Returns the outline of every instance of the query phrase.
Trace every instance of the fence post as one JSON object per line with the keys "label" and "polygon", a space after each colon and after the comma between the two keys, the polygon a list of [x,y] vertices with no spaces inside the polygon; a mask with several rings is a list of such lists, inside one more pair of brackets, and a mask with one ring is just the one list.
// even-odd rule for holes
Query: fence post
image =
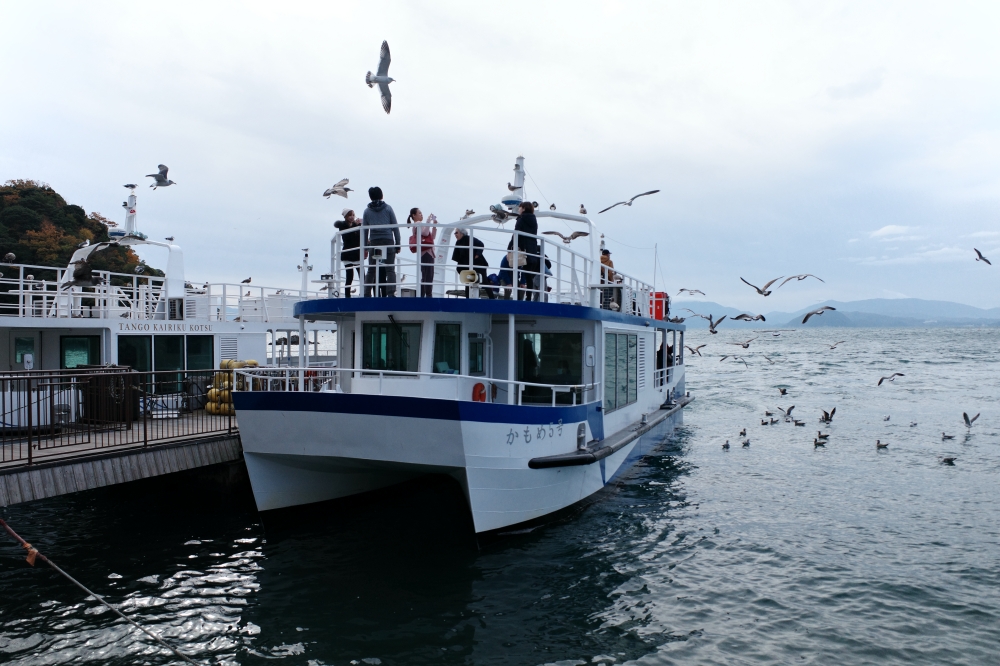
{"label": "fence post", "polygon": [[142,393],[146,396],[144,401],[140,395],[140,402],[139,404],[141,413],[143,420],[143,446],[148,447],[148,430],[147,423],[149,408],[149,401],[148,392],[149,386],[147,382]]}
{"label": "fence post", "polygon": [[33,456],[32,451],[32,425],[31,402],[31,380],[30,378],[26,380],[27,382],[27,413],[28,435],[27,441],[28,445],[28,464],[31,465]]}

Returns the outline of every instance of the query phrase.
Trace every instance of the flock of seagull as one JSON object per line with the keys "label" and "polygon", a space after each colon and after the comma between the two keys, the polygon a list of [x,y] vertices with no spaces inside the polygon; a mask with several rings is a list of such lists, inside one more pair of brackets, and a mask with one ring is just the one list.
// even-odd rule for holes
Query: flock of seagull
{"label": "flock of seagull", "polygon": [[[791,423],[798,427],[804,427],[806,422],[792,416],[795,405],[785,408],[777,407],[782,416],[777,416],[771,411],[765,410],[761,426],[771,426],[782,422]],[[709,334],[718,334],[717,328],[727,316],[725,315],[715,320],[712,314],[699,314],[687,308],[683,308],[693,316],[703,318],[709,323]],[[770,288],[784,276],[767,281],[762,287],[757,287],[741,277],[741,281],[751,287],[760,295],[764,297],[768,296],[774,291]],[[813,440],[814,449],[825,448],[831,435],[819,430]],[[802,320],[804,325],[809,319],[835,309],[830,306],[823,306],[805,314]],[[810,277],[826,282],[813,274],[802,274],[786,277],[774,290],[793,280],[800,281]],[[764,315],[759,314],[753,315],[743,313],[730,319],[742,321],[766,321]],[[893,383],[897,377],[905,377],[904,373],[894,372],[890,375],[880,377],[875,386],[880,387],[885,383]],[[834,408],[829,411],[821,410],[820,423],[830,425],[837,410]],[[750,369],[744,357],[737,354],[725,354],[720,357],[720,362],[730,359],[744,364],[745,368]],[[703,357],[701,350],[709,345],[705,343],[695,346],[685,345],[685,349],[694,356]],[[744,341],[736,341],[727,343],[747,350],[759,335]],[[971,417],[964,411],[962,415],[965,426],[970,430],[980,414]],[[749,448],[750,440],[744,427],[739,433],[742,448]],[[677,294],[699,295],[706,296],[703,291],[697,289],[681,288]],[[939,457],[941,464],[954,465],[957,457]],[[877,451],[887,450],[889,444],[877,439],[875,445]],[[992,265],[989,260],[976,248],[976,260]],[[830,350],[835,350],[846,341],[838,341],[828,345]],[[942,431],[942,441],[952,440],[955,436]],[[779,396],[787,396],[788,388],[778,386]],[[675,323],[682,323],[686,318],[675,317],[668,320]],[[722,445],[723,450],[729,450],[731,445],[728,439]],[[780,336],[780,331],[775,331],[771,334],[776,337]],[[764,356],[769,363],[774,364],[774,360]],[[911,422],[910,427],[918,426],[916,422]],[[889,421],[891,417],[885,416],[883,421]]]}

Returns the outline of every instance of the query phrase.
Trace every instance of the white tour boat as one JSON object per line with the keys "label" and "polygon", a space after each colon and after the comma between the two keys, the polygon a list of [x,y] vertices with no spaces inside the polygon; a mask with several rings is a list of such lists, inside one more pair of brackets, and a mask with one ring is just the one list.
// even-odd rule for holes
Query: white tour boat
{"label": "white tour boat", "polygon": [[[293,311],[301,327],[333,322],[337,331],[338,368],[302,366],[237,370],[235,404],[247,466],[258,508],[263,511],[333,499],[376,489],[429,473],[452,475],[462,486],[478,533],[533,520],[574,504],[599,490],[650,451],[681,421],[684,404],[683,326],[667,322],[668,298],[650,285],[600,263],[604,242],[587,216],[538,210],[539,234],[514,231],[514,218],[523,193],[523,158],[516,159],[513,187],[489,213],[446,224],[399,224],[402,243],[395,262],[396,276],[348,299],[345,275],[354,268],[339,261],[345,237],[359,228],[338,231],[331,244],[331,273],[322,276],[332,298],[298,302]],[[422,230],[436,228],[431,279],[421,283]],[[384,269],[382,247],[366,244],[362,235],[360,248]],[[383,286],[398,297],[379,296]],[[376,269],[373,280],[385,280]]]}

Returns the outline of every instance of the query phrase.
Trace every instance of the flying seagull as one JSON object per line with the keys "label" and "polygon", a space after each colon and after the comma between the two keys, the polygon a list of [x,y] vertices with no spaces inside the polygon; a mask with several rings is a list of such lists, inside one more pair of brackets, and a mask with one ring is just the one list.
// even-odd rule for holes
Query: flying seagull
{"label": "flying seagull", "polygon": [[154,174],[148,174],[146,177],[154,178],[154,182],[151,186],[154,190],[160,187],[165,187],[176,184],[173,180],[168,180],[167,176],[169,168],[165,165],[159,163],[158,168],[158,173]]}
{"label": "flying seagull", "polygon": [[691,289],[683,288],[678,291],[678,297],[682,293],[687,293],[690,295],[700,294],[701,295],[706,295],[703,291],[696,289]]}
{"label": "flying seagull", "polygon": [[902,373],[894,373],[887,377],[881,377],[876,386],[881,386],[883,382],[887,380],[893,382],[896,376],[901,376],[899,377],[906,376]]}
{"label": "flying seagull", "polygon": [[740,346],[745,349],[748,349],[751,342],[757,339],[756,337],[751,339],[744,342],[732,342],[728,344],[730,344]]}
{"label": "flying seagull", "polygon": [[836,347],[840,344],[844,343],[846,341],[838,341],[828,347],[832,350],[837,348]]}
{"label": "flying seagull", "polygon": [[474,215],[475,215],[475,211],[472,209],[466,209],[464,216],[459,219],[462,220],[467,219],[470,217]]}
{"label": "flying seagull", "polygon": [[365,81],[370,88],[378,84],[381,95],[381,103],[386,113],[389,114],[391,109],[391,93],[389,87],[389,83],[396,81],[388,76],[388,71],[390,63],[390,52],[387,41],[383,41],[380,52],[380,59],[376,75],[374,77],[370,71],[366,75]]}
{"label": "flying seagull", "polygon": [[735,320],[746,321],[750,322],[753,321],[766,321],[765,317],[761,314],[755,315],[741,314],[731,318]]}
{"label": "flying seagull", "polygon": [[782,413],[786,419],[791,417],[791,414],[794,409],[794,405],[792,405],[786,410],[778,406],[778,410],[782,412]]}
{"label": "flying seagull", "polygon": [[345,186],[349,183],[349,179],[344,178],[323,192],[323,195],[326,199],[335,194],[344,198],[348,198],[348,192],[355,191]]}
{"label": "flying seagull", "polygon": [[800,275],[794,275],[787,278],[778,286],[779,288],[788,282],[792,280],[796,280],[801,281],[809,277],[812,277],[820,281],[825,283],[825,281],[812,274],[802,274]]}
{"label": "flying seagull", "polygon": [[736,361],[743,362],[745,367],[749,368],[746,362],[742,357],[738,356],[731,355],[727,355],[720,358],[720,363],[728,358],[732,358]]}
{"label": "flying seagull", "polygon": [[685,345],[685,348],[693,354],[695,354],[700,357],[702,355],[699,350],[708,345],[703,344],[693,348],[691,346]]}
{"label": "flying seagull", "polygon": [[609,210],[619,205],[625,205],[630,207],[635,200],[640,197],[654,194],[659,192],[659,189],[638,194],[626,201],[618,202],[607,208],[598,212],[600,214]]}
{"label": "flying seagull", "polygon": [[831,310],[835,310],[835,308],[831,306],[824,306],[816,310],[810,312],[805,315],[802,321],[803,325],[813,316],[821,315],[826,311]]}
{"label": "flying seagull", "polygon": [[768,282],[761,288],[755,286],[750,283],[741,277],[740,279],[746,284],[754,288],[757,292],[759,294],[765,297],[773,293],[767,289],[775,282],[783,277],[783,275]]}
{"label": "flying seagull", "polygon": [[830,423],[835,415],[836,409],[837,408],[833,408],[829,413],[824,410],[821,410],[824,415],[820,418],[821,422]]}
{"label": "flying seagull", "polygon": [[967,413],[963,412],[963,418],[967,428],[971,428],[974,422],[979,418],[980,414],[978,412],[975,417],[970,418]]}
{"label": "flying seagull", "polygon": [[709,323],[709,331],[712,335],[717,333],[716,328],[726,317],[725,315],[713,322],[712,315],[705,316],[705,315],[696,314],[694,315],[706,319]]}
{"label": "flying seagull", "polygon": [[569,244],[573,240],[577,238],[585,237],[589,235],[589,232],[581,231],[575,231],[571,233],[568,237],[557,231],[546,231],[542,234],[550,235],[554,235],[560,237],[565,244]]}
{"label": "flying seagull", "polygon": [[977,261],[982,261],[989,265],[993,265],[991,263],[979,250],[974,248],[975,251],[977,255],[976,260]]}
{"label": "flying seagull", "polygon": [[762,356],[771,364],[774,364],[775,362],[765,355]]}

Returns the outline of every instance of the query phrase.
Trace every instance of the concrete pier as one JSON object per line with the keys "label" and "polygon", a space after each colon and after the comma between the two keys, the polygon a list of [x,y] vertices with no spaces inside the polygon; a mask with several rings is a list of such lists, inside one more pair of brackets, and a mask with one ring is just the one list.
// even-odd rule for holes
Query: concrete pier
{"label": "concrete pier", "polygon": [[190,439],[142,447],[129,447],[117,450],[107,449],[103,453],[5,469],[0,468],[0,507],[159,476],[172,473],[238,460],[243,456],[238,433]]}

